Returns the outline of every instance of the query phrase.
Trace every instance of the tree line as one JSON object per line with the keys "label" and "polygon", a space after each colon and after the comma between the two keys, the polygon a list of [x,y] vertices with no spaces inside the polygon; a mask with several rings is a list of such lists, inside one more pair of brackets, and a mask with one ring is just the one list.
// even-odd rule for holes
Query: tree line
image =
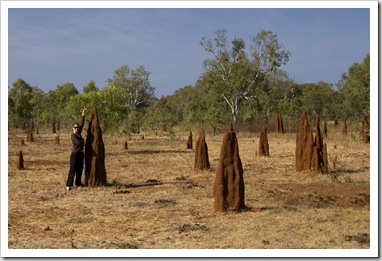
{"label": "tree line", "polygon": [[203,37],[199,43],[209,57],[202,61],[204,71],[195,84],[179,88],[171,95],[158,98],[154,96],[155,89],[151,85],[149,79],[150,74],[142,64],[134,69],[124,65],[115,70],[113,77],[107,80],[107,86],[99,88],[92,79],[83,88],[83,93],[79,92],[73,83],[67,82],[46,93],[36,86],[32,86],[19,77],[8,92],[8,107],[9,127],[23,127],[27,124],[33,124],[44,127],[60,122],[61,126],[67,127],[77,120],[81,108],[99,107],[99,115],[104,133],[135,133],[145,130],[161,130],[171,132],[174,126],[179,125],[189,128],[194,128],[203,124],[204,128],[217,133],[224,129],[228,122],[232,122],[235,127],[242,130],[253,130],[258,125],[271,123],[276,112],[280,112],[287,128],[294,129],[299,115],[305,110],[308,114],[309,118],[313,119],[315,114],[319,114],[321,118],[329,120],[352,118],[356,122],[370,113],[370,55],[366,55],[362,63],[353,63],[335,85],[325,82],[297,84],[280,67],[288,62],[291,55],[279,41],[278,36],[269,30],[262,30],[250,39],[249,43],[238,37],[229,40],[227,30],[221,29],[216,31],[213,38]]}

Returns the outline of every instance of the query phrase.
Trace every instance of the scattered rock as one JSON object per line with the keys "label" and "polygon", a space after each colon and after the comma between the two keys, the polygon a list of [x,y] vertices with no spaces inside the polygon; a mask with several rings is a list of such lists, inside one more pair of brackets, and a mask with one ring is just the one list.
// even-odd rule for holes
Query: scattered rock
{"label": "scattered rock", "polygon": [[204,225],[202,225],[197,223],[192,225],[190,224],[185,224],[178,228],[179,232],[180,233],[194,231],[200,231],[198,230],[204,231],[208,231],[209,229]]}
{"label": "scattered rock", "polygon": [[43,231],[46,231],[53,230],[47,225],[43,227]]}
{"label": "scattered rock", "polygon": [[160,181],[155,179],[150,179],[146,180],[146,183],[160,183]]}
{"label": "scattered rock", "polygon": [[356,235],[344,235],[345,242],[346,241],[355,241],[360,244],[370,245],[370,237],[368,233],[360,233]]}
{"label": "scattered rock", "polygon": [[127,194],[131,193],[127,190],[117,190],[112,193],[114,194]]}
{"label": "scattered rock", "polygon": [[175,200],[161,199],[157,199],[156,201],[155,199],[155,204],[168,205],[176,205],[176,201]]}
{"label": "scattered rock", "polygon": [[179,177],[176,177],[176,180],[181,181],[187,180],[187,178],[183,176]]}

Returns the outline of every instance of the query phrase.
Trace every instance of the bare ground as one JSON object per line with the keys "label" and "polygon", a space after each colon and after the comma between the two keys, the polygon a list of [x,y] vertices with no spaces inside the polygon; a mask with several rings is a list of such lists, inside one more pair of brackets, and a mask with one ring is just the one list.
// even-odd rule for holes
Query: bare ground
{"label": "bare ground", "polygon": [[[194,171],[194,150],[185,149],[189,131],[178,132],[176,140],[146,132],[144,141],[135,135],[130,141],[128,150],[123,149],[126,137],[105,136],[107,186],[94,188],[86,187],[79,190],[65,191],[65,184],[69,166],[70,144],[69,133],[59,133],[61,144],[54,144],[55,135],[43,130],[35,136],[35,141],[22,146],[21,139],[26,139],[26,135],[16,130],[9,131],[8,167],[8,248],[13,249],[137,249],[329,249],[359,249],[370,248],[370,150],[368,144],[357,143],[349,137],[340,135],[340,129],[330,125],[327,142],[330,167],[330,173],[326,175],[314,172],[296,172],[294,163],[295,133],[281,135],[268,132],[270,157],[260,157],[256,155],[259,140],[258,133],[238,133],[239,150],[244,169],[245,203],[248,209],[240,213],[214,214],[212,188],[223,135],[212,136],[207,134],[206,140],[212,169],[208,171]],[[19,149],[23,151],[26,170],[20,171],[16,169]],[[199,131],[193,131],[194,144]]]}

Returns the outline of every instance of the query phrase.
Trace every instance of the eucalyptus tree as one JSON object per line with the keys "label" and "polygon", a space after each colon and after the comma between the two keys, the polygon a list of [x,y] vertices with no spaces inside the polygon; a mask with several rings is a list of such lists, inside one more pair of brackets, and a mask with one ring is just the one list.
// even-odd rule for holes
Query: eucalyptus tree
{"label": "eucalyptus tree", "polygon": [[67,112],[67,106],[71,97],[78,95],[79,93],[74,84],[70,82],[66,82],[61,85],[57,85],[55,90],[50,90],[46,95],[47,104],[49,112],[50,122],[53,123],[59,121],[64,124],[68,125],[70,118]]}
{"label": "eucalyptus tree", "polygon": [[109,86],[112,85],[119,90],[123,104],[125,107],[127,113],[131,112],[135,108],[139,108],[144,107],[148,105],[148,101],[154,97],[154,88],[150,85],[149,78],[150,73],[146,71],[145,66],[137,66],[139,68],[130,70],[129,66],[123,65],[115,71],[113,78],[107,80]]}
{"label": "eucalyptus tree", "polygon": [[183,122],[184,118],[184,111],[187,106],[187,104],[191,101],[193,97],[195,92],[195,88],[190,85],[188,85],[176,90],[175,90],[173,94],[168,96],[167,97],[167,103],[171,111],[175,118],[177,123],[179,123]]}
{"label": "eucalyptus tree", "polygon": [[259,93],[260,83],[268,72],[275,72],[282,65],[286,64],[289,59],[290,53],[284,50],[282,46],[279,42],[276,34],[269,30],[261,30],[257,35],[250,38],[250,49],[247,53],[244,39],[236,37],[228,42],[226,29],[220,29],[215,32],[215,38],[211,39],[203,37],[199,44],[212,56],[212,59],[204,59],[203,64],[206,74],[203,76],[208,76],[215,75],[213,84],[216,94],[219,93],[230,109],[233,123],[235,127],[240,113],[241,105],[243,100],[255,99],[259,99]]}
{"label": "eucalyptus tree", "polygon": [[172,96],[165,96],[167,97],[162,97],[158,100],[151,102],[153,103],[149,108],[145,116],[144,125],[148,128],[159,131],[172,131],[173,126],[177,123],[178,117],[177,113],[174,113],[173,107],[171,103]]}
{"label": "eucalyptus tree", "polygon": [[[100,121],[100,125],[104,133],[114,133],[119,130],[123,123],[125,112],[125,108],[122,103],[120,92],[114,85],[110,85],[106,87],[101,89],[96,89],[79,94],[70,98],[67,107],[67,113],[72,121],[78,121],[78,116],[80,111],[84,108],[90,108],[94,107],[98,108],[98,113]],[[89,113],[85,116],[90,120]]]}
{"label": "eucalyptus tree", "polygon": [[32,99],[32,93],[33,91],[32,86],[23,80],[24,79],[19,78],[14,82],[12,87],[9,91],[8,96],[8,116],[9,120],[12,124],[12,125],[16,127],[23,126],[30,120],[31,120],[32,116],[33,105],[31,101]]}
{"label": "eucalyptus tree", "polygon": [[119,96],[114,98],[121,104],[117,105],[123,107],[123,111],[120,115],[120,120],[125,122],[124,132],[137,132],[142,124],[143,117],[145,110],[149,105],[150,101],[154,100],[154,87],[150,86],[149,77],[150,73],[146,70],[144,66],[139,66],[135,69],[130,70],[129,66],[123,65],[115,71],[115,73],[112,79],[108,79],[108,88],[114,88],[113,92]]}
{"label": "eucalyptus tree", "polygon": [[215,132],[229,121],[229,111],[224,100],[215,92],[217,92],[212,83],[216,77],[216,75],[207,75],[209,76],[202,77],[198,80],[194,89],[192,97],[189,101],[185,106],[183,115],[185,123],[189,125],[198,125],[203,124],[205,129],[210,128]]}
{"label": "eucalyptus tree", "polygon": [[100,90],[96,87],[96,84],[94,80],[90,80],[83,88],[83,93],[87,93],[95,91],[96,91]]}
{"label": "eucalyptus tree", "polygon": [[340,80],[337,85],[338,90],[344,99],[343,102],[343,111],[346,112],[346,116],[350,116],[355,118],[359,118],[366,115],[370,114],[370,54],[367,54],[362,63],[355,63],[349,67],[348,72],[343,74]]}
{"label": "eucalyptus tree", "polygon": [[335,96],[335,91],[332,84],[325,82],[321,81],[317,83],[300,84],[299,86],[302,92],[301,97],[301,103],[302,101],[301,109],[308,113],[308,118],[313,119],[316,114],[320,115],[321,118],[333,118],[332,106]]}

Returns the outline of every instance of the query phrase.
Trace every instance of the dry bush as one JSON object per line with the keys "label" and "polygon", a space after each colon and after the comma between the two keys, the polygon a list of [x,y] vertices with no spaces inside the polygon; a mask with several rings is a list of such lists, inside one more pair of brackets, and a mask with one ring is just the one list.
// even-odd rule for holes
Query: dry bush
{"label": "dry bush", "polygon": [[102,187],[85,187],[80,190],[65,191],[65,184],[69,167],[69,158],[71,146],[69,133],[60,132],[60,144],[53,145],[54,134],[47,130],[40,129],[35,142],[22,147],[26,170],[20,171],[16,169],[21,139],[26,135],[10,129],[8,155],[8,216],[9,220],[8,239],[8,248],[23,249],[48,248],[67,249],[118,249],[122,248],[169,249],[243,249],[277,249],[314,248],[335,249],[370,248],[370,150],[368,144],[358,143],[341,134],[341,129],[328,124],[328,156],[336,159],[336,166],[331,168],[328,175],[310,171],[295,172],[295,134],[284,134],[268,133],[270,157],[256,157],[259,139],[259,133],[238,133],[239,151],[244,170],[245,200],[248,211],[240,213],[213,214],[214,201],[212,187],[219,158],[222,135],[206,135],[211,167],[210,171],[193,171],[195,151],[186,149],[185,145],[189,132],[176,132],[177,139],[169,139],[164,135],[146,134],[142,141],[137,134],[131,138],[128,151],[123,148],[126,137],[105,136],[106,164],[108,184]]}

